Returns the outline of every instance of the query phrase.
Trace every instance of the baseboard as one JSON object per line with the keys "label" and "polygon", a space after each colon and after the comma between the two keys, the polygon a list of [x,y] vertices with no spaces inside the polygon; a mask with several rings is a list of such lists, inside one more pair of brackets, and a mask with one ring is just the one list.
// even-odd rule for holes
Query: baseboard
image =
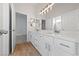
{"label": "baseboard", "polygon": [[28,34],[16,34],[16,36],[19,36],[26,35]]}
{"label": "baseboard", "polygon": [[25,35],[18,35],[20,36],[16,36],[16,43],[23,43],[27,41],[27,36]]}

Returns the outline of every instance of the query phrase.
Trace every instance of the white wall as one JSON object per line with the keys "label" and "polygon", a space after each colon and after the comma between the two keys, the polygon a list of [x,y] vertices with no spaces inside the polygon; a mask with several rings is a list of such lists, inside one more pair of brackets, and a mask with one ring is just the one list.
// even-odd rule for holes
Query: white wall
{"label": "white wall", "polygon": [[79,31],[79,9],[76,10],[72,11],[71,11],[67,13],[61,15],[62,19],[62,26],[64,31]]}

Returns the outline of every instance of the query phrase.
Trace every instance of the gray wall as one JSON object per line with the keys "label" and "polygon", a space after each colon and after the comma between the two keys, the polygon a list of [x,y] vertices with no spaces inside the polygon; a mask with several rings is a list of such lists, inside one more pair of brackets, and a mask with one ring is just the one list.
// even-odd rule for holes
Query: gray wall
{"label": "gray wall", "polygon": [[27,16],[19,13],[16,13],[16,34],[18,35],[22,35],[26,34],[27,26]]}
{"label": "gray wall", "polygon": [[26,41],[27,29],[27,16],[23,14],[17,13],[16,14],[16,43],[22,43]]}

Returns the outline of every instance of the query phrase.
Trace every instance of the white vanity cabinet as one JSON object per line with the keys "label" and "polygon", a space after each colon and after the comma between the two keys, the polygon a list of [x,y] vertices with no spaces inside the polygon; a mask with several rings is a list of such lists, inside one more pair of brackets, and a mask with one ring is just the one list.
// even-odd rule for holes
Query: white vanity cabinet
{"label": "white vanity cabinet", "polygon": [[44,56],[48,56],[48,53],[45,46],[46,45],[45,41],[46,41],[44,37],[42,37],[44,36],[38,33],[33,33],[32,37],[33,39],[32,38],[32,43],[37,50],[38,50],[40,54]]}
{"label": "white vanity cabinet", "polygon": [[31,41],[34,46],[35,47],[37,48],[38,43],[37,45],[38,42],[36,37],[37,37],[36,33],[33,33],[32,31],[31,36]]}
{"label": "white vanity cabinet", "polygon": [[39,46],[39,50],[40,54],[44,56],[48,56],[49,55],[47,49],[47,44],[45,38],[41,35],[40,34],[40,39]]}
{"label": "white vanity cabinet", "polygon": [[79,44],[75,42],[69,41],[67,40],[71,38],[65,38],[54,36],[49,36],[49,34],[45,35],[47,34],[43,34],[38,32],[32,32],[31,34],[32,38],[31,41],[34,46],[39,52],[42,56],[72,56],[79,55],[79,51],[78,53],[79,49]]}
{"label": "white vanity cabinet", "polygon": [[31,36],[32,36],[32,37],[31,41],[34,46],[39,52],[41,55],[46,56],[53,55],[53,51],[51,50],[53,50],[53,46],[54,46],[52,37],[48,36],[42,34],[37,32],[33,32]]}
{"label": "white vanity cabinet", "polygon": [[50,47],[51,49],[50,44],[48,40],[50,40],[48,37],[41,34],[43,36],[40,36],[41,40],[40,42],[40,46],[41,50],[40,48],[40,53],[45,56],[49,56],[50,49]]}
{"label": "white vanity cabinet", "polygon": [[39,51],[40,51],[40,45],[42,45],[42,43],[40,43],[41,39],[39,33],[35,32],[31,32],[31,42],[35,48]]}
{"label": "white vanity cabinet", "polygon": [[70,56],[77,55],[77,43],[65,40],[64,39],[66,38],[55,38],[54,41],[55,45],[54,43],[54,55],[57,56]]}

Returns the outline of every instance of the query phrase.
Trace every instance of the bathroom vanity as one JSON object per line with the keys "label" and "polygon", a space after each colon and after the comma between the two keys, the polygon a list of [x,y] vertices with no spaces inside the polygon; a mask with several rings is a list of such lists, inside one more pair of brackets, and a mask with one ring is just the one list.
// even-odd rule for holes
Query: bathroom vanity
{"label": "bathroom vanity", "polygon": [[[45,23],[46,21],[45,25],[46,27],[43,31],[43,29],[38,30],[40,31],[31,31],[30,34],[30,39],[32,40],[30,40],[34,46],[39,52],[41,55],[46,56],[79,56],[79,9],[74,9],[72,6],[73,5],[70,5],[66,6],[68,5],[64,4],[65,7],[63,7],[63,4],[55,4],[53,8],[52,14],[53,13],[52,15],[50,11],[49,14],[46,15],[46,19]],[[43,28],[44,24],[43,25],[43,27],[42,24],[41,25]],[[69,8],[67,7],[71,7],[73,8]],[[62,9],[64,8],[68,8],[66,9]]]}
{"label": "bathroom vanity", "polygon": [[[72,33],[67,32],[69,33],[56,34],[58,33],[51,33],[37,32],[31,32],[31,40],[30,40],[34,46],[39,52],[41,55],[46,56],[75,56],[79,55],[79,40],[77,39],[79,39],[78,35],[79,33],[75,33],[75,35]],[[63,36],[63,34],[64,34],[64,35]],[[71,36],[71,34],[72,34],[72,35]],[[74,36],[73,37],[73,35],[74,35]]]}

